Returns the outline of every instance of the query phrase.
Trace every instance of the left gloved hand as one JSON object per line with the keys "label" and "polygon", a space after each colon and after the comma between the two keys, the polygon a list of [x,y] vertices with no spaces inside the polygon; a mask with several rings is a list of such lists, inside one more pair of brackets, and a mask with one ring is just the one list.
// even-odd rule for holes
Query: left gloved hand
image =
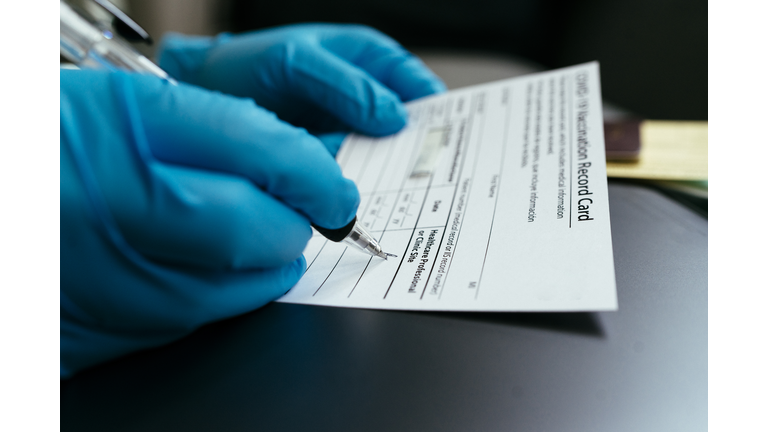
{"label": "left gloved hand", "polygon": [[402,102],[444,91],[445,87],[441,80],[419,60],[386,35],[368,27],[353,25],[312,24],[287,26],[235,36],[224,34],[215,38],[186,36],[171,34],[164,37],[159,53],[159,65],[179,80],[237,96],[252,98],[259,105],[277,114],[281,119],[316,133],[354,130],[368,135],[379,136],[395,133],[407,123],[407,113]]}

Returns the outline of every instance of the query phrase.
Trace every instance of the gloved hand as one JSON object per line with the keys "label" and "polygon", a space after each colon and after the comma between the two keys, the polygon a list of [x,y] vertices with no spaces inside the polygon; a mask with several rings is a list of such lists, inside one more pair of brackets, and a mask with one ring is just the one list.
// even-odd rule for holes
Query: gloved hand
{"label": "gloved hand", "polygon": [[[254,99],[258,105],[276,113],[281,119],[316,133],[355,131],[374,136],[389,135],[399,130],[407,123],[407,112],[401,102],[444,91],[446,86],[424,64],[389,37],[368,27],[353,25],[312,24],[287,26],[235,36],[224,34],[215,37],[187,37],[176,34],[165,35],[159,50],[159,65],[177,79],[213,90]],[[334,155],[340,141],[331,150]]]}
{"label": "gloved hand", "polygon": [[340,228],[353,218],[360,200],[355,185],[343,177],[339,167],[318,138],[283,122],[250,100],[219,94],[184,84],[175,86],[154,77],[123,73],[60,70],[60,299],[61,309],[60,332],[61,374],[64,378],[84,368],[139,349],[160,345],[182,337],[205,323],[253,310],[286,293],[299,279],[307,265],[301,254],[311,235],[310,222],[329,228]]}

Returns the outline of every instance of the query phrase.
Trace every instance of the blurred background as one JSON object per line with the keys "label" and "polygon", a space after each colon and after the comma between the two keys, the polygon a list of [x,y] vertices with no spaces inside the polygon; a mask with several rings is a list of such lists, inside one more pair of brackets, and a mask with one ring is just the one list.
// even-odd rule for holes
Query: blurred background
{"label": "blurred background", "polygon": [[[390,0],[121,0],[113,2],[127,12],[157,40],[167,31],[195,34],[212,35],[223,31],[240,32],[287,24],[306,22],[330,22],[367,24],[388,34],[424,59],[451,87],[488,80],[540,69],[548,69],[596,60],[600,62],[604,99],[636,115],[650,119],[707,120],[708,4],[702,0]],[[476,75],[467,80],[467,73]]]}

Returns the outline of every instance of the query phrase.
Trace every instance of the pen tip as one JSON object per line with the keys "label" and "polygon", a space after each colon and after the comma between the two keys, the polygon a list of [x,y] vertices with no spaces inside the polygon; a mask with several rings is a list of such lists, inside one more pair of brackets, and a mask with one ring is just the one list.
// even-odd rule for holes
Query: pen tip
{"label": "pen tip", "polygon": [[384,259],[387,260],[389,256],[390,257],[397,258],[397,255],[392,254],[384,252],[383,251],[384,257]]}

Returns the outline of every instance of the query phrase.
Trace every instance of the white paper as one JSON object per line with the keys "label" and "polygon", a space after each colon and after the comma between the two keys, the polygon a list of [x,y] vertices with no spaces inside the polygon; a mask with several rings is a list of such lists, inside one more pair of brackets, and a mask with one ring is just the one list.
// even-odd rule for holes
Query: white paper
{"label": "white paper", "polygon": [[399,255],[384,261],[315,235],[304,252],[309,267],[300,282],[279,301],[283,302],[376,309],[469,311],[588,311],[617,309],[608,203],[598,63],[588,64],[461,89],[409,103],[410,124],[398,134],[380,139],[354,135],[347,138],[337,157],[345,176],[356,181],[362,198],[357,217],[387,252]]}

